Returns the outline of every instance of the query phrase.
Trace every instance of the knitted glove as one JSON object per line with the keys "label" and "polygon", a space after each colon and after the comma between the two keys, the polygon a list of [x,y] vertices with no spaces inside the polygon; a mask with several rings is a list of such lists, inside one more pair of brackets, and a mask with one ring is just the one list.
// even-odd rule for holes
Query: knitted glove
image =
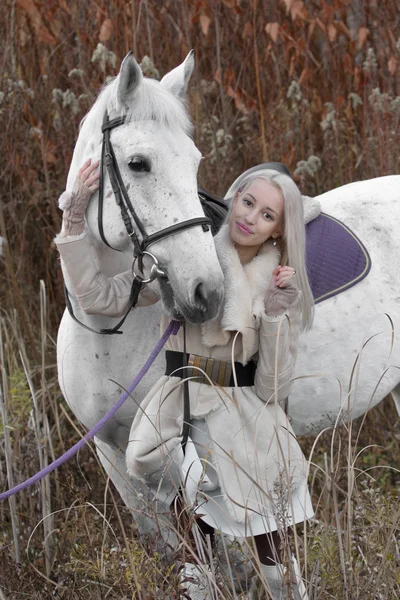
{"label": "knitted glove", "polygon": [[84,231],[86,210],[90,199],[95,190],[98,189],[98,175],[91,176],[96,167],[96,163],[92,165],[88,161],[79,172],[74,184],[72,191],[64,191],[59,198],[59,207],[63,212],[63,227],[65,235],[79,235]]}
{"label": "knitted glove", "polygon": [[296,282],[295,275],[285,284],[285,287],[279,287],[275,284],[274,277],[271,278],[271,281],[267,290],[264,303],[265,303],[265,311],[268,316],[274,317],[282,315],[298,298],[300,293]]}

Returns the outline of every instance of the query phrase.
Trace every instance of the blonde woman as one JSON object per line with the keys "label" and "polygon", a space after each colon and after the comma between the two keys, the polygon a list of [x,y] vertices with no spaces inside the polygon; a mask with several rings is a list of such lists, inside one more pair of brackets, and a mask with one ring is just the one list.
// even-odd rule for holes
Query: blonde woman
{"label": "blonde woman", "polygon": [[[185,479],[187,501],[201,517],[198,521],[203,532],[211,534],[216,529],[237,537],[253,537],[261,566],[259,575],[267,582],[273,598],[282,599],[291,594],[285,587],[280,552],[280,540],[289,527],[312,516],[313,512],[307,485],[307,464],[285,414],[284,403],[290,392],[299,333],[311,327],[313,316],[313,301],[305,266],[305,232],[302,196],[290,176],[274,170],[261,169],[241,177],[232,188],[233,196],[226,221],[215,238],[216,249],[224,275],[225,296],[217,318],[201,325],[189,323],[167,342],[167,370],[142,402],[133,422],[126,455],[128,470],[132,475],[145,481],[157,496],[172,503]],[[127,308],[127,300],[120,297],[121,278],[126,279],[122,284],[129,286],[130,272],[109,279],[100,272],[95,261],[84,282],[74,274],[74,264],[86,250],[80,236],[70,241],[67,254],[62,251],[73,213],[75,235],[77,221],[82,232],[87,201],[97,185],[95,166],[86,164],[80,173],[75,195],[70,196],[64,210],[64,237],[56,239],[63,262],[83,309],[101,314],[102,307],[122,315]],[[191,432],[185,455],[181,446],[183,426],[183,380],[190,376],[189,387]],[[193,581],[185,587],[192,599],[208,598],[200,569],[187,563],[185,572]],[[142,297],[142,304],[157,301],[157,283]],[[291,581],[303,599],[307,597],[303,583],[299,576]],[[192,369],[184,369],[184,349]],[[165,328],[169,318],[165,314],[160,327]],[[85,235],[84,245],[90,243]]]}

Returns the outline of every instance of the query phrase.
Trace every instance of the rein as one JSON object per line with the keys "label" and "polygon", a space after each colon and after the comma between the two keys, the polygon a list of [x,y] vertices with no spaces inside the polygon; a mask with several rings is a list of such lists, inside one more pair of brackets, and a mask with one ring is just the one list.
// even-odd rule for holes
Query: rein
{"label": "rein", "polygon": [[72,457],[92,439],[116,413],[131,394],[146,374],[165,344],[171,334],[176,335],[181,325],[178,321],[172,320],[150,355],[146,362],[126,391],[121,395],[119,399],[94,427],[83,436],[79,441],[60,457],[30,478],[8,490],[0,494],[0,501],[4,500],[13,495],[27,488],[37,482],[63,464]]}

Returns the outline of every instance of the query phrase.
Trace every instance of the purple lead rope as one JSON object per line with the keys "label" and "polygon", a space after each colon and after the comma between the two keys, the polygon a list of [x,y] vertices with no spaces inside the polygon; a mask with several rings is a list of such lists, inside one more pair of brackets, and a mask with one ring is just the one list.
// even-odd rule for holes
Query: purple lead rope
{"label": "purple lead rope", "polygon": [[146,374],[168,339],[171,335],[176,335],[181,325],[180,322],[172,320],[144,365],[131,384],[126,391],[121,395],[119,399],[94,427],[88,432],[72,447],[60,457],[30,478],[5,492],[0,494],[0,501],[5,499],[25,489],[40,480],[67,461],[89,442],[115,414],[120,408]]}

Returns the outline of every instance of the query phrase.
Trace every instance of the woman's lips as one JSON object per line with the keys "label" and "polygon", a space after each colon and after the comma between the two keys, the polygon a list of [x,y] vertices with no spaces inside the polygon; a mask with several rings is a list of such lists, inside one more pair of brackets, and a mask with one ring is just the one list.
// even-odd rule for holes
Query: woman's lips
{"label": "woman's lips", "polygon": [[236,222],[237,227],[238,227],[241,232],[247,235],[249,235],[253,234],[253,231],[243,224],[238,222]]}

